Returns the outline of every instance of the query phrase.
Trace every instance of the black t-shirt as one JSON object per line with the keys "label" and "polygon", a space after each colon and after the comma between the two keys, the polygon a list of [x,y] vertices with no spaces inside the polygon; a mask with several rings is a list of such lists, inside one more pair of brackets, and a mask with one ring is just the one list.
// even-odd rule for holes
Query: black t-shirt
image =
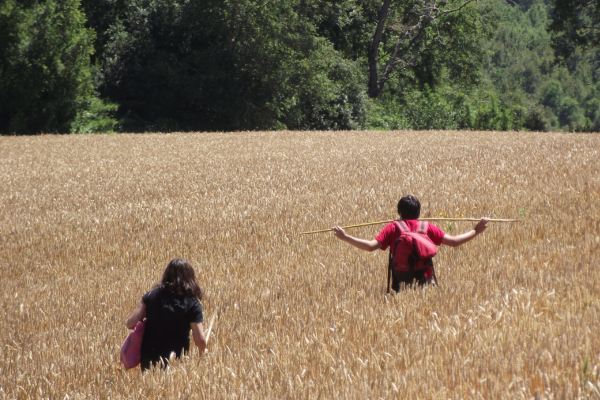
{"label": "black t-shirt", "polygon": [[165,290],[155,289],[143,295],[142,300],[146,306],[146,323],[141,352],[142,359],[158,361],[160,357],[168,359],[171,352],[175,352],[179,358],[183,350],[189,351],[190,334],[190,323],[203,323],[203,315],[201,306],[198,300],[192,297],[177,295]]}

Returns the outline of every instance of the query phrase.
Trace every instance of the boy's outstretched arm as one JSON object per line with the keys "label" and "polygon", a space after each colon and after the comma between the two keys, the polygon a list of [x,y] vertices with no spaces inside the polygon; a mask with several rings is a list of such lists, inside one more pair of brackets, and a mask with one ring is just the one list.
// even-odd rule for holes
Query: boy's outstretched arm
{"label": "boy's outstretched arm", "polygon": [[371,240],[367,240],[363,239],[355,238],[349,235],[339,226],[332,227],[334,234],[337,238],[350,244],[362,250],[371,252],[380,248],[381,248],[382,244],[375,239]]}
{"label": "boy's outstretched arm", "polygon": [[456,247],[461,245],[469,241],[479,234],[483,233],[487,227],[487,223],[489,222],[489,218],[482,218],[477,224],[474,229],[471,230],[456,236],[445,235],[442,240],[442,244],[452,247]]}

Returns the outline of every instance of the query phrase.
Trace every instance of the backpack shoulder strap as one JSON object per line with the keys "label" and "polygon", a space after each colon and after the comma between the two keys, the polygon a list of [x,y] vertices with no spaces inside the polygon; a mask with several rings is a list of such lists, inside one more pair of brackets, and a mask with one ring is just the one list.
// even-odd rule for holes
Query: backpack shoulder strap
{"label": "backpack shoulder strap", "polygon": [[410,232],[410,230],[408,226],[404,220],[397,220],[399,221],[394,221],[394,223],[396,226],[400,231],[401,232]]}
{"label": "backpack shoulder strap", "polygon": [[[389,246],[389,261],[388,268],[387,289],[387,293],[390,294],[390,287],[392,278],[393,260],[400,238],[395,240],[394,244]],[[396,227],[401,233],[407,231],[407,227],[404,221],[396,221],[392,221]],[[393,251],[392,249],[393,246]]]}
{"label": "backpack shoulder strap", "polygon": [[426,221],[418,221],[418,223],[415,232],[422,234],[427,234],[428,228],[429,223]]}

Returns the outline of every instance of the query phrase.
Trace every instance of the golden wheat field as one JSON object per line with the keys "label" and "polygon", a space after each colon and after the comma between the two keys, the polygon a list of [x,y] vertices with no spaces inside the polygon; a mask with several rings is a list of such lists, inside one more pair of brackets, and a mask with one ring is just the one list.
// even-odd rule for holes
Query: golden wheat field
{"label": "golden wheat field", "polygon": [[[553,399],[600,398],[600,139],[599,135],[477,132],[278,132],[16,137],[0,137],[0,264],[2,280],[0,332],[0,399],[144,399],[148,398],[315,399],[359,398],[448,399]],[[330,233],[300,236],[301,231],[394,218],[399,197],[412,193],[422,201],[422,216],[522,218],[521,224],[492,224],[485,233],[459,248],[441,248],[434,262],[440,286],[385,295],[388,252],[365,253],[340,241]],[[210,318],[219,310],[209,342],[210,355],[200,358],[196,349],[164,371],[124,370],[119,361],[119,348],[128,333],[124,323],[141,297],[160,277],[170,258],[184,257],[193,264],[206,295],[203,301],[206,331]],[[438,223],[438,227],[452,234],[470,230],[474,222]],[[372,240],[385,225],[349,229],[352,235]]]}

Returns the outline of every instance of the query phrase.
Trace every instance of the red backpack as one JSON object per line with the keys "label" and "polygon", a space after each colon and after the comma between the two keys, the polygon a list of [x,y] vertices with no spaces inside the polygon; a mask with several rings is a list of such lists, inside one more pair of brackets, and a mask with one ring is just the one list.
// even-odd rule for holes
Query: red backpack
{"label": "red backpack", "polygon": [[400,233],[394,244],[390,246],[390,250],[388,276],[388,294],[389,292],[389,285],[392,268],[401,271],[414,272],[432,266],[432,259],[437,253],[437,247],[427,235],[428,226],[428,222],[424,221],[419,221],[415,229],[411,230],[405,221],[402,220],[393,222]]}

